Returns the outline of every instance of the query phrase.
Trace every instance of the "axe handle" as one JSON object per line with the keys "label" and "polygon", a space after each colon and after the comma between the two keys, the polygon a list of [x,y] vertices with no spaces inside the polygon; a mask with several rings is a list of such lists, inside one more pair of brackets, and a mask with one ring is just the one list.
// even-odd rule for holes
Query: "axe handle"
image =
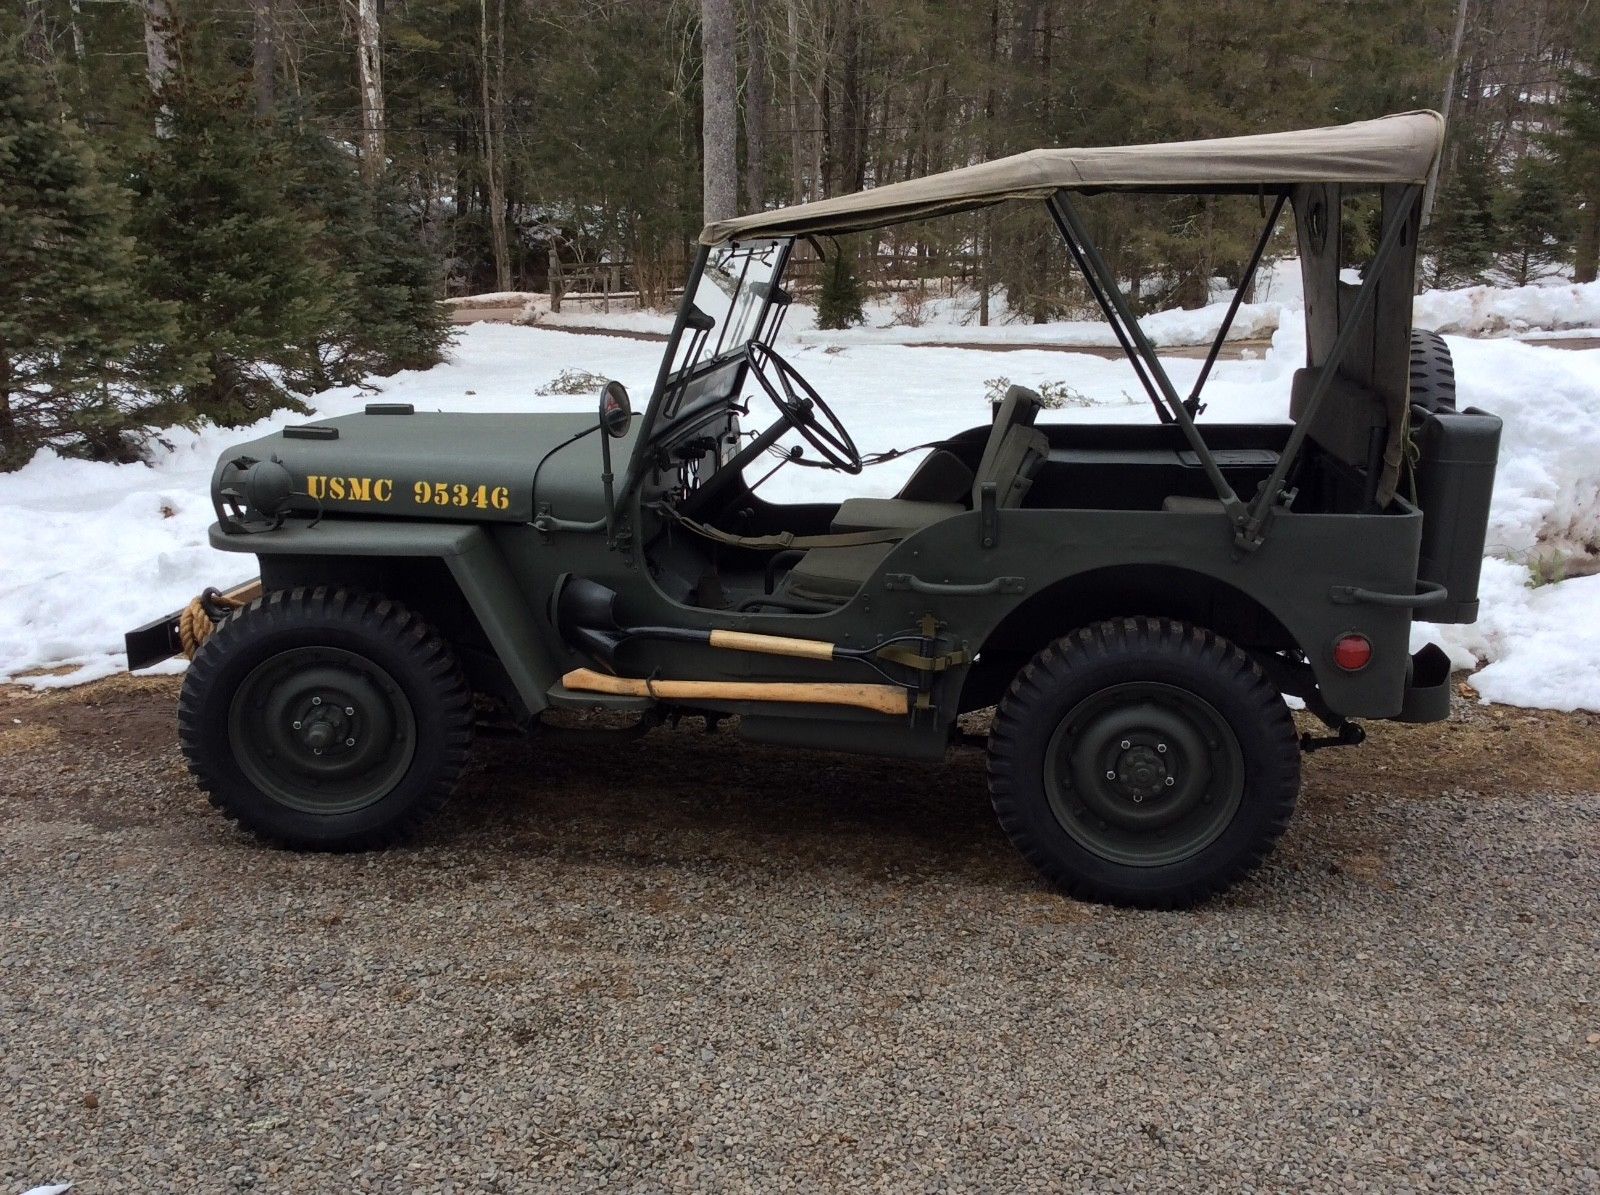
{"label": "axe handle", "polygon": [[711,630],[709,640],[710,645],[715,648],[828,661],[834,658],[834,645],[826,642],[729,630]]}
{"label": "axe handle", "polygon": [[894,686],[870,684],[773,682],[769,683],[678,680],[648,680],[610,676],[587,669],[577,669],[563,675],[562,682],[567,689],[665,699],[775,702],[850,706],[887,714],[906,714],[910,708],[907,692]]}

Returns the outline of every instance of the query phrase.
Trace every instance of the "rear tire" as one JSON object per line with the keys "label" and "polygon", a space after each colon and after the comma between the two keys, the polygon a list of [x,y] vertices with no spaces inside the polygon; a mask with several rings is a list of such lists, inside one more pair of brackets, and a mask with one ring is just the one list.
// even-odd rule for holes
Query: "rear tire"
{"label": "rear tire", "polygon": [[179,706],[179,739],[191,772],[214,806],[259,837],[285,847],[312,850],[357,850],[381,847],[405,837],[444,804],[464,767],[473,729],[472,693],[448,645],[414,613],[386,598],[321,587],[269,593],[233,615],[202,645],[185,676]]}
{"label": "rear tire", "polygon": [[1456,382],[1452,354],[1443,336],[1436,332],[1422,329],[1413,329],[1411,333],[1410,356],[1410,401],[1430,411],[1454,411],[1456,407]]}
{"label": "rear tire", "polygon": [[999,821],[1016,846],[1047,878],[1074,897],[1127,906],[1168,908],[1190,906],[1225,888],[1258,866],[1288,823],[1300,788],[1300,752],[1293,721],[1279,692],[1245,652],[1209,631],[1166,619],[1134,618],[1103,622],[1074,632],[1041,651],[1022,669],[998,708],[989,739],[989,789]]}

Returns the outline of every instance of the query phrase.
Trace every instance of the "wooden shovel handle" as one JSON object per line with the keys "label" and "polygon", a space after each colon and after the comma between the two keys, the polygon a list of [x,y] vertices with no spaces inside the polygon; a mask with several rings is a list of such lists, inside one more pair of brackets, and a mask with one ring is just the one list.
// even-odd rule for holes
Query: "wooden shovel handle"
{"label": "wooden shovel handle", "polygon": [[562,682],[566,689],[674,700],[703,699],[836,705],[862,708],[886,714],[906,714],[909,709],[908,695],[904,690],[888,685],[836,683],[738,682],[675,680],[648,680],[610,676],[587,669],[576,669],[563,676]]}
{"label": "wooden shovel handle", "polygon": [[716,648],[821,660],[832,660],[834,651],[834,644],[819,641],[728,630],[712,630],[709,639],[710,645]]}

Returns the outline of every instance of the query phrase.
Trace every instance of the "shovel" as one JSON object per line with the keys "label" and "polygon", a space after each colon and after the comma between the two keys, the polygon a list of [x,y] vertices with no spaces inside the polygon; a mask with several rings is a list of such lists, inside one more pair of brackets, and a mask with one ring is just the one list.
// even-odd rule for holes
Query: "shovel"
{"label": "shovel", "polygon": [[617,651],[627,640],[638,639],[699,644],[719,649],[826,661],[857,660],[878,670],[874,657],[884,648],[897,643],[920,640],[918,635],[902,635],[865,648],[848,648],[823,641],[719,629],[709,630],[663,626],[621,626],[614,611],[618,594],[599,583],[569,574],[559,582],[552,600],[553,619],[562,640],[589,653],[615,672]]}

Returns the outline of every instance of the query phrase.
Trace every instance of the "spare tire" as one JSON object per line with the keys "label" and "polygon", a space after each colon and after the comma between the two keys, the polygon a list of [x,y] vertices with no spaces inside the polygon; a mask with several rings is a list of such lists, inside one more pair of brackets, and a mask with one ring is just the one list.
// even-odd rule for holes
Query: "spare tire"
{"label": "spare tire", "polygon": [[1430,330],[1412,329],[1410,341],[1409,394],[1411,403],[1419,405],[1430,411],[1454,411],[1456,407],[1456,381],[1451,352],[1442,335]]}

